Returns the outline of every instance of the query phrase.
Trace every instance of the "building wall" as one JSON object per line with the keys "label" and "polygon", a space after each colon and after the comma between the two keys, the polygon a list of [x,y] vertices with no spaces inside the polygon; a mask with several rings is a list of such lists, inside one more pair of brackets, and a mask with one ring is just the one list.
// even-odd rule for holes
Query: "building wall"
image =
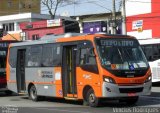
{"label": "building wall", "polygon": [[61,19],[55,19],[55,21],[50,20],[46,20],[31,22],[25,22],[20,24],[20,29],[21,27],[23,34],[24,32],[27,40],[35,40],[42,37],[47,34],[62,34],[66,31],[64,31],[64,26],[63,28]]}
{"label": "building wall", "polygon": [[133,0],[131,1],[127,1],[126,4],[126,16],[127,34],[130,35],[134,36],[139,39],[156,38],[160,38],[160,28],[159,30],[160,22],[160,6],[159,8],[160,1],[158,0]]}
{"label": "building wall", "polygon": [[[43,28],[39,29],[27,30],[22,31],[25,32],[27,37],[27,40],[36,40],[42,37],[47,34],[63,34],[64,33],[64,29],[61,25],[61,27],[55,28]],[[37,38],[34,38],[35,35]]]}
{"label": "building wall", "polygon": [[[25,34],[23,34],[21,29],[20,28],[19,24],[23,22],[29,22],[43,20],[50,19],[50,16],[49,15],[45,15],[32,13],[20,13],[22,14],[18,14],[10,15],[0,16],[0,27],[4,29],[5,33],[3,34],[7,34],[1,39],[6,40],[14,40],[16,39],[21,40],[22,36],[23,38]],[[40,25],[39,23],[37,27]]]}
{"label": "building wall", "polygon": [[29,12],[36,13],[40,13],[40,1],[42,0],[0,0],[0,16],[4,15],[8,15],[20,13]]}
{"label": "building wall", "polygon": [[83,25],[83,33],[93,33],[93,34],[97,32],[106,32],[107,34],[107,22],[103,21],[96,21],[94,22],[84,22]]}
{"label": "building wall", "polygon": [[[110,33],[108,34],[112,33],[112,29],[111,22],[112,13],[101,13],[103,14],[99,14],[85,15],[81,15],[76,17],[76,18],[79,22],[80,30],[81,33],[90,33],[103,32]],[[121,34],[121,32],[119,32],[121,28],[121,22],[118,20],[121,20],[121,13],[119,12],[116,13],[117,25],[117,31],[118,31],[117,33]],[[107,30],[104,30],[105,29]]]}

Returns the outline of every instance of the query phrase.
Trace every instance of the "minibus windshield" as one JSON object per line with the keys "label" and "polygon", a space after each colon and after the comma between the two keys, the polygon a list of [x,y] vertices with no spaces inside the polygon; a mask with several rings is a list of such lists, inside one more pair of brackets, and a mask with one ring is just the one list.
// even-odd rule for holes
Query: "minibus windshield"
{"label": "minibus windshield", "polygon": [[102,66],[109,70],[136,70],[144,68],[144,69],[148,68],[148,64],[144,54],[143,53],[141,48],[137,40],[133,39],[127,39],[121,38],[123,39],[115,38],[111,39],[103,38],[96,38],[95,42],[96,42],[97,49],[101,62]]}

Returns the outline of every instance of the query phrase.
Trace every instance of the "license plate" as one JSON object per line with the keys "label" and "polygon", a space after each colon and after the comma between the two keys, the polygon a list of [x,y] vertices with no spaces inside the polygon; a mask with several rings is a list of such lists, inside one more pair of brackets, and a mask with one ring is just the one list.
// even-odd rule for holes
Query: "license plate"
{"label": "license plate", "polygon": [[136,96],[136,93],[128,93],[128,95],[129,97]]}

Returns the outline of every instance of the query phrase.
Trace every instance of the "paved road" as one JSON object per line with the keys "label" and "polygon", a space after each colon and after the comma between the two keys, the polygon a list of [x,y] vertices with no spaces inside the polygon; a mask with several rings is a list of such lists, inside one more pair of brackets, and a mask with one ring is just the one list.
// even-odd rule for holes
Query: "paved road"
{"label": "paved road", "polygon": [[116,101],[112,101],[104,103],[103,104],[101,107],[96,108],[92,108],[87,106],[83,106],[81,102],[71,101],[64,101],[63,99],[47,98],[46,100],[38,102],[34,102],[30,100],[25,96],[15,96],[17,95],[10,96],[6,96],[2,93],[0,93],[0,113],[114,113],[119,112],[123,113],[130,112],[138,113],[141,112],[148,113],[148,110],[150,110],[150,113],[159,113],[160,111],[160,86],[157,86],[152,88],[152,92],[151,96],[141,96],[138,102],[135,106],[128,106],[125,104],[121,104]]}

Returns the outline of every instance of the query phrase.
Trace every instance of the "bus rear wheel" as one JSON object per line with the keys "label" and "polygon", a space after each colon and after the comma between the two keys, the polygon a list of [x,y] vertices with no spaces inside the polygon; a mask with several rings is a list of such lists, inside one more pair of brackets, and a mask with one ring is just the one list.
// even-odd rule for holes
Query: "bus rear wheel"
{"label": "bus rear wheel", "polygon": [[32,85],[29,90],[29,98],[34,101],[38,101],[39,97],[38,98],[36,87],[33,85]]}
{"label": "bus rear wheel", "polygon": [[94,89],[89,89],[86,96],[87,102],[90,107],[97,107],[99,104],[99,100],[96,96],[93,90]]}

